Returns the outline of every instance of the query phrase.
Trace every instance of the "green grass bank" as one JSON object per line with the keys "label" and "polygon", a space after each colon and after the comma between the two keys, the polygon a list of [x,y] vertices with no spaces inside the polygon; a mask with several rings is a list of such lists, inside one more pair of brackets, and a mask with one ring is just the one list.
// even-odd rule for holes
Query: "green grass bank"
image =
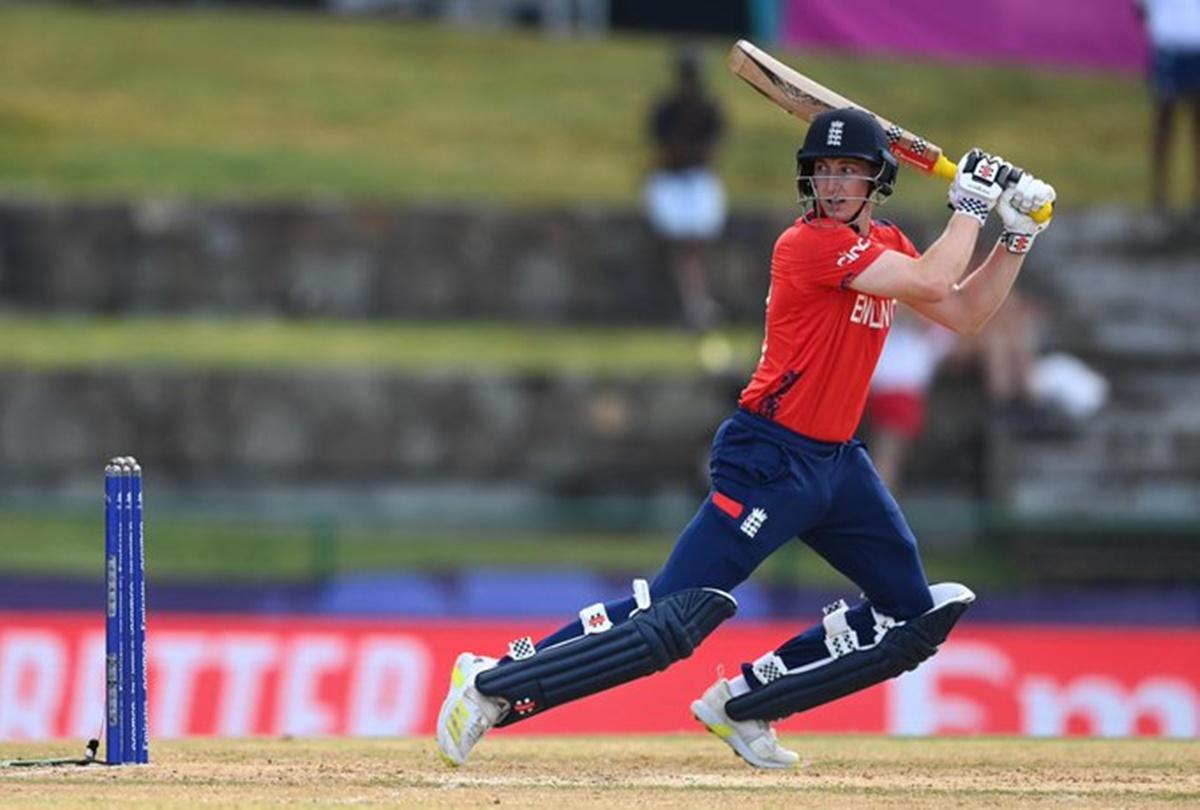
{"label": "green grass bank", "polygon": [[[643,135],[645,110],[670,76],[668,39],[622,35],[598,41],[555,41],[530,33],[475,31],[386,19],[348,19],[308,14],[184,9],[123,10],[7,4],[0,7],[0,192],[95,197],[163,194],[207,198],[318,198],[332,196],[384,201],[472,199],[507,204],[607,202],[637,204],[649,156]],[[931,138],[955,156],[977,144],[1008,157],[1057,184],[1060,208],[1145,201],[1149,106],[1140,78],[781,51],[780,57],[858,102]],[[730,41],[706,40],[707,77],[729,116],[731,130],[719,164],[735,204],[785,206],[792,203],[792,155],[804,128],[730,75],[723,64]],[[894,206],[926,210],[943,204],[943,184],[905,171]]]}

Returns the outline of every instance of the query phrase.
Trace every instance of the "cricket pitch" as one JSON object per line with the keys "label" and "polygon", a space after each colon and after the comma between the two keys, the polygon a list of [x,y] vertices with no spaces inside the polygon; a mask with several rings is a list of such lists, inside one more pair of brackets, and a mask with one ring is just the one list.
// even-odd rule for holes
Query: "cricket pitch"
{"label": "cricket pitch", "polygon": [[[466,768],[454,770],[441,763],[431,738],[292,740],[288,739],[190,740],[153,743],[151,765],[118,767],[0,768],[0,807],[63,806],[274,806],[294,803],[449,808],[504,805],[526,807],[713,807],[718,796],[724,806],[836,806],[840,808],[1046,806],[1068,804],[1071,808],[1189,806],[1200,804],[1200,742],[1147,739],[906,738],[788,735],[783,742],[801,754],[801,766],[789,771],[752,770],[714,738],[698,735],[611,737],[506,736],[501,732],[483,741]],[[75,756],[77,744],[0,744],[0,759]]]}

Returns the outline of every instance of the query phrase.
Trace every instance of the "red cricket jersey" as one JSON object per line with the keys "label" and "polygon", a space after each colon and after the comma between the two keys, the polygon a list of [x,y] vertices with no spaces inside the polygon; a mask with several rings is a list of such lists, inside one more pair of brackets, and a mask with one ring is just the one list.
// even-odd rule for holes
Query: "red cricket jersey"
{"label": "red cricket jersey", "polygon": [[780,236],[773,251],[762,355],[754,375],[742,393],[738,405],[805,436],[822,441],[839,442],[850,440],[859,424],[867,397],[869,384],[893,318],[896,300],[864,294],[848,287],[854,278],[886,250],[895,250],[915,258],[920,255],[909,239],[893,224],[874,220],[868,236],[862,238],[852,228],[832,221],[801,218]]}

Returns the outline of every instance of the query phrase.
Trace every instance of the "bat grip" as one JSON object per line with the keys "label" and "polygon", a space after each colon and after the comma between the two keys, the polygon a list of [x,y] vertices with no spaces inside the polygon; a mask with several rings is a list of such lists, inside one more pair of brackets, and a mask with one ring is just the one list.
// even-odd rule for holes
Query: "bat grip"
{"label": "bat grip", "polygon": [[[1030,216],[1036,223],[1041,224],[1050,220],[1053,215],[1053,203],[1046,203],[1045,205],[1030,214]],[[1024,175],[1024,171],[1018,168],[1014,167],[1005,182],[1006,187],[1011,187],[1017,184]]]}
{"label": "bat grip", "polygon": [[[932,173],[936,176],[952,182],[957,174],[957,165],[941,154],[933,167]],[[1053,216],[1053,203],[1048,203],[1030,215],[1033,220],[1039,224],[1049,221]],[[1018,169],[1014,169],[1008,179],[1008,185],[1013,185],[1019,180],[1023,173]]]}
{"label": "bat grip", "polygon": [[933,168],[933,174],[952,183],[955,179],[957,174],[957,164],[945,157],[945,155],[940,155]]}
{"label": "bat grip", "polygon": [[1030,216],[1036,223],[1041,224],[1050,220],[1053,216],[1053,203],[1046,203],[1044,206],[1033,212]]}

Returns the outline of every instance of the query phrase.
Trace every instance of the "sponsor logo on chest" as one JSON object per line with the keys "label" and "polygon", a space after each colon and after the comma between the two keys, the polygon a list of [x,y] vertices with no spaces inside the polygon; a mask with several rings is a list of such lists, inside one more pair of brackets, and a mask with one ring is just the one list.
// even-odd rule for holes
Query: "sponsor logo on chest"
{"label": "sponsor logo on chest", "polygon": [[851,323],[862,325],[874,329],[888,329],[892,325],[896,303],[895,299],[884,299],[862,293],[858,293],[850,315]]}

